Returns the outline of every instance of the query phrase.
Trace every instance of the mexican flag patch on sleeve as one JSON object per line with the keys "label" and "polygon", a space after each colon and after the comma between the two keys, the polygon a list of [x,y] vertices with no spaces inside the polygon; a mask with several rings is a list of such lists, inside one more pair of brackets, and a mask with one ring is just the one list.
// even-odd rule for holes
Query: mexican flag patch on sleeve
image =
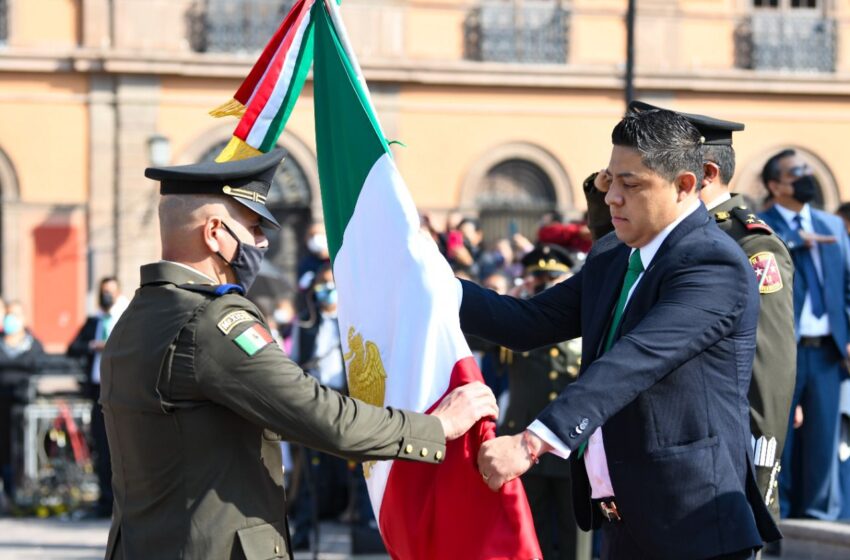
{"label": "mexican flag patch on sleeve", "polygon": [[274,340],[267,330],[257,322],[234,339],[234,341],[248,356],[252,356]]}

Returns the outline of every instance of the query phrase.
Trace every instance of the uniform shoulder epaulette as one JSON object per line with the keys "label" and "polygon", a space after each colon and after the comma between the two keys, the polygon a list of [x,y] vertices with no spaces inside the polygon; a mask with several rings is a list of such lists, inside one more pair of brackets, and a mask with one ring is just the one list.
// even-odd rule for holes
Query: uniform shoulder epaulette
{"label": "uniform shoulder epaulette", "polygon": [[240,295],[244,295],[244,291],[241,286],[234,284],[221,284],[217,285],[211,284],[202,284],[186,283],[178,286],[179,288],[213,297],[218,297],[230,293],[236,293]]}
{"label": "uniform shoulder epaulette", "polygon": [[732,216],[733,216],[745,226],[747,230],[757,232],[768,234],[774,234],[772,228],[754,214],[747,209],[741,208],[734,208],[730,211]]}

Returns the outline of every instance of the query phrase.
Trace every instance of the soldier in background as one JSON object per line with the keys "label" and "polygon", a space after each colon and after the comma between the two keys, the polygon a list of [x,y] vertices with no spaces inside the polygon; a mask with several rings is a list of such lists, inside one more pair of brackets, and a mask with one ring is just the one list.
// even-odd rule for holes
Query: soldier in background
{"label": "soldier in background", "polygon": [[[523,431],[550,402],[556,398],[566,386],[577,378],[581,357],[581,338],[521,353],[514,353],[505,349],[508,374],[509,401],[499,435],[512,435]],[[578,530],[572,505],[570,471],[566,462],[548,453],[521,478],[529,501],[539,542],[545,559],[572,560],[590,558],[590,534]],[[526,297],[531,297],[551,286],[568,278],[574,261],[568,252],[556,245],[539,245],[522,260],[527,281]]]}

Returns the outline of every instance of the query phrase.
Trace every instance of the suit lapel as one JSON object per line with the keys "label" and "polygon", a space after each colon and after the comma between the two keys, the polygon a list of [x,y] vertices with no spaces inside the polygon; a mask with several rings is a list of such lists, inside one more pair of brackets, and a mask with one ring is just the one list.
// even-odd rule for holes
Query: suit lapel
{"label": "suit lapel", "polygon": [[[821,264],[822,283],[824,288],[824,295],[829,293],[827,288],[830,277],[828,263],[835,262],[841,262],[840,250],[837,243],[819,243],[818,246]],[[811,217],[814,231],[819,234],[829,236],[833,236],[834,234],[827,225],[816,213],[814,209],[810,209]]]}
{"label": "suit lapel", "polygon": [[624,244],[620,244],[617,248],[613,249],[609,263],[599,273],[600,277],[595,277],[591,281],[601,286],[596,299],[596,303],[594,308],[596,320],[592,323],[590,331],[586,336],[591,348],[596,348],[595,354],[599,356],[602,342],[609,328],[616,302],[620,292],[628,263],[628,259],[631,252],[630,248]]}

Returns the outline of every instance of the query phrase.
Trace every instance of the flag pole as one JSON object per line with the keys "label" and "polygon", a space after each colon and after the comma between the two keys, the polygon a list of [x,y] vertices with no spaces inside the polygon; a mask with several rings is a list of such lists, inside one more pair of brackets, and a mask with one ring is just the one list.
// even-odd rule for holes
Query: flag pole
{"label": "flag pole", "polygon": [[[372,112],[376,114],[370,92],[359,63],[344,25],[339,7],[335,0],[324,0],[335,29],[336,33],[345,52],[356,74],[357,79],[369,102]],[[384,136],[382,129],[378,131],[383,138]],[[380,123],[375,118],[376,123],[380,128]]]}

